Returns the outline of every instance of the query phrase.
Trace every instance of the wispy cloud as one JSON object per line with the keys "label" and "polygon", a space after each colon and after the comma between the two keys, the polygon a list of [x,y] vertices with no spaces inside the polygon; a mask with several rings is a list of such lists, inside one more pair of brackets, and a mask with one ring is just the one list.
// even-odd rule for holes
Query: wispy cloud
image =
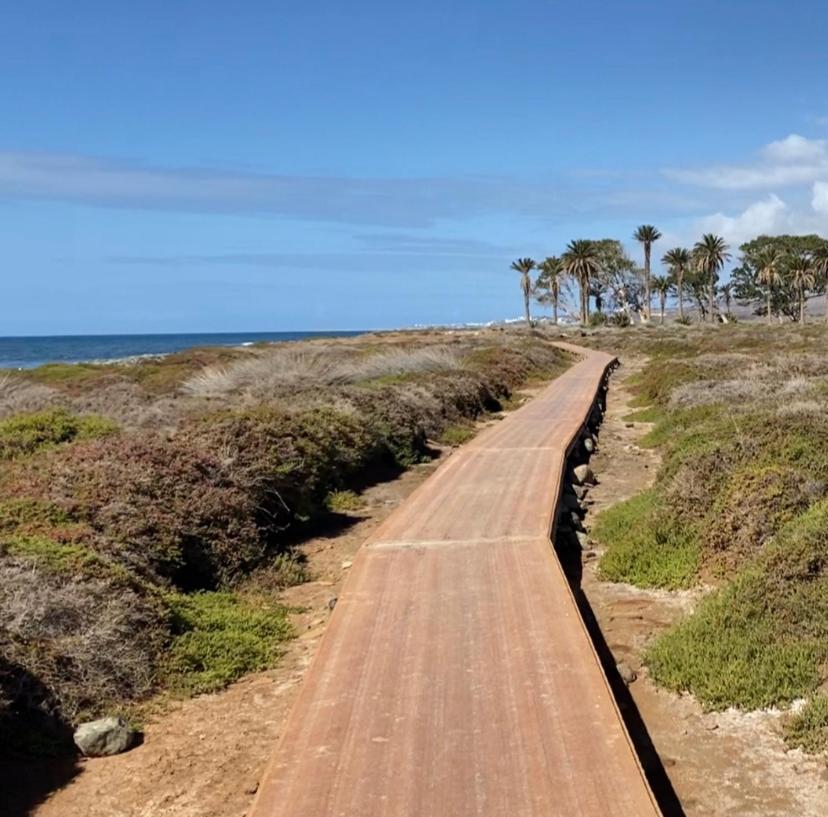
{"label": "wispy cloud", "polygon": [[103,259],[108,263],[133,266],[194,268],[207,266],[268,268],[273,270],[312,271],[325,271],[333,275],[344,272],[380,272],[393,273],[399,270],[415,271],[419,269],[441,270],[447,272],[477,270],[488,263],[494,269],[501,269],[509,255],[489,255],[484,262],[475,256],[454,253],[442,254],[419,252],[412,253],[394,252],[341,252],[271,253],[255,253],[189,254],[159,255],[125,255],[109,256]]}
{"label": "wispy cloud", "polygon": [[392,234],[366,234],[355,236],[367,251],[394,253],[417,253],[474,256],[490,256],[494,254],[512,253],[516,249],[503,245],[497,245],[484,240],[468,238],[459,238],[419,235],[407,233],[396,233]]}
{"label": "wispy cloud", "polygon": [[828,141],[821,139],[809,139],[796,134],[792,134],[784,139],[769,143],[760,150],[757,158],[753,162],[740,165],[722,165],[704,168],[670,168],[663,171],[665,178],[675,182],[724,190],[739,190],[776,189],[793,186],[812,184],[817,180],[828,179]]}
{"label": "wispy cloud", "polygon": [[0,199],[54,201],[106,207],[205,213],[261,214],[287,218],[389,228],[422,229],[447,220],[464,220],[503,214],[521,218],[544,219],[578,217],[586,213],[621,214],[634,200],[638,205],[678,211],[687,204],[686,198],[666,189],[658,177],[630,188],[613,179],[600,186],[565,177],[551,180],[527,179],[497,176],[470,176],[419,178],[365,178],[234,172],[208,168],[166,167],[80,155],[0,152]]}

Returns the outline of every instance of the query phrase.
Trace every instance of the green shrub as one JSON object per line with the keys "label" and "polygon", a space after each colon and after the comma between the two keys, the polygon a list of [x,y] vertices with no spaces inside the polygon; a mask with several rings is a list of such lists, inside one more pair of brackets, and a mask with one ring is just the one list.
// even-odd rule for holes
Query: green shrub
{"label": "green shrub", "polygon": [[441,433],[439,440],[444,444],[454,446],[459,446],[473,438],[476,432],[473,427],[466,425],[450,425]]}
{"label": "green shrub", "polygon": [[821,695],[814,695],[799,712],[789,717],[786,721],[783,731],[786,743],[792,748],[801,748],[808,753],[818,753],[828,749],[828,697]]}
{"label": "green shrub", "polygon": [[600,576],[606,580],[629,583],[644,587],[675,588],[687,587],[694,581],[699,565],[699,551],[698,538],[690,528],[684,527],[663,507],[655,491],[646,491],[626,501],[615,505],[600,513],[591,536],[608,547],[600,562]]}
{"label": "green shrub", "polygon": [[61,526],[71,525],[74,521],[64,509],[54,503],[35,499],[23,498],[0,501],[0,533],[39,530],[47,530]]}
{"label": "green shrub", "polygon": [[362,507],[362,500],[358,494],[351,490],[338,490],[329,493],[325,499],[325,505],[328,510],[334,513],[345,513],[358,510]]}
{"label": "green shrub", "polygon": [[42,536],[14,535],[0,539],[0,552],[25,559],[44,566],[52,572],[72,576],[86,572],[100,564],[101,560],[89,548],[76,544],[64,544]]}
{"label": "green shrub", "polygon": [[733,582],[703,601],[689,618],[657,639],[647,655],[655,680],[671,688],[692,691],[707,707],[718,708],[730,706],[753,708],[788,702],[813,692],[820,682],[820,667],[828,658],[828,549],[828,501],[821,501],[783,528],[757,558]]}
{"label": "green shrub", "polygon": [[819,683],[816,645],[779,632],[776,622],[765,606],[761,581],[751,572],[704,601],[688,619],[659,637],[647,652],[646,661],[656,682],[676,691],[691,691],[707,709],[722,709],[732,706],[747,709],[761,708],[790,702],[812,691]]}
{"label": "green shrub", "polygon": [[56,409],[47,411],[17,415],[0,422],[0,460],[9,460],[33,454],[41,450],[72,441],[104,437],[116,433],[118,429],[114,423],[104,418],[90,415],[74,415],[62,409]]}
{"label": "green shrub", "polygon": [[168,602],[172,615],[173,637],[165,669],[169,684],[176,693],[189,695],[211,692],[225,687],[242,676],[271,666],[280,655],[282,642],[293,635],[286,608],[252,598],[242,598],[226,592],[205,592],[187,595],[169,595]]}

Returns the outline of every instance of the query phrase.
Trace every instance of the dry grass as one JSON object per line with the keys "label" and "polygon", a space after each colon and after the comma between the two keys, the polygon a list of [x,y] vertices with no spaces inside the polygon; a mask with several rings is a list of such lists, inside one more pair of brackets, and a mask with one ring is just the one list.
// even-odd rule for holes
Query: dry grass
{"label": "dry grass", "polygon": [[0,373],[0,419],[24,412],[40,411],[46,408],[66,407],[66,402],[51,388],[35,383],[28,382],[14,375],[6,373]]}
{"label": "dry grass", "polygon": [[[0,614],[6,636],[12,645],[10,659],[26,671],[17,677],[32,707],[73,720],[115,702],[139,698],[152,688],[155,658],[163,642],[163,629],[160,625],[158,611],[133,591],[106,579],[56,574],[20,558],[5,556],[0,561]],[[50,690],[51,700],[43,698],[43,688]]]}
{"label": "dry grass", "polygon": [[189,378],[181,387],[185,394],[200,397],[219,397],[235,392],[244,392],[261,396],[274,393],[289,387],[351,384],[374,379],[396,377],[416,373],[452,371],[461,368],[461,357],[457,352],[446,347],[428,347],[416,349],[393,349],[364,356],[324,347],[279,349],[264,353],[257,358],[237,362],[225,367],[208,367]]}

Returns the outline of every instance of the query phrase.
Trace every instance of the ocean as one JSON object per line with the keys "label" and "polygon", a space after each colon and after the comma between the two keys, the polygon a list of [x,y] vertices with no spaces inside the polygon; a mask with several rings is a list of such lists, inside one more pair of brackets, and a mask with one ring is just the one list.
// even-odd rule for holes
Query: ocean
{"label": "ocean", "polygon": [[266,332],[118,335],[72,335],[62,336],[0,337],[0,369],[12,369],[31,368],[48,363],[67,363],[121,359],[144,355],[160,355],[203,346],[235,346],[264,341],[274,342],[293,341],[312,338],[356,336],[362,332],[356,331],[318,331],[314,332]]}

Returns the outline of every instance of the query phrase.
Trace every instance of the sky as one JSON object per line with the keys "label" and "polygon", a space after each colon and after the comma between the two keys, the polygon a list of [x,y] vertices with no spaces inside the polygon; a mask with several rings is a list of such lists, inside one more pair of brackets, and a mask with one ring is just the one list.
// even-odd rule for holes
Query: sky
{"label": "sky", "polygon": [[500,319],[522,313],[518,280],[508,266],[515,257],[559,254],[571,238],[619,238],[640,261],[632,233],[638,224],[653,223],[665,234],[654,255],[711,231],[723,234],[733,248],[760,232],[828,232],[828,4],[814,0],[661,0],[650,2],[503,0],[268,2],[45,2],[0,5],[0,261],[4,295],[0,300],[0,335],[378,328]]}

